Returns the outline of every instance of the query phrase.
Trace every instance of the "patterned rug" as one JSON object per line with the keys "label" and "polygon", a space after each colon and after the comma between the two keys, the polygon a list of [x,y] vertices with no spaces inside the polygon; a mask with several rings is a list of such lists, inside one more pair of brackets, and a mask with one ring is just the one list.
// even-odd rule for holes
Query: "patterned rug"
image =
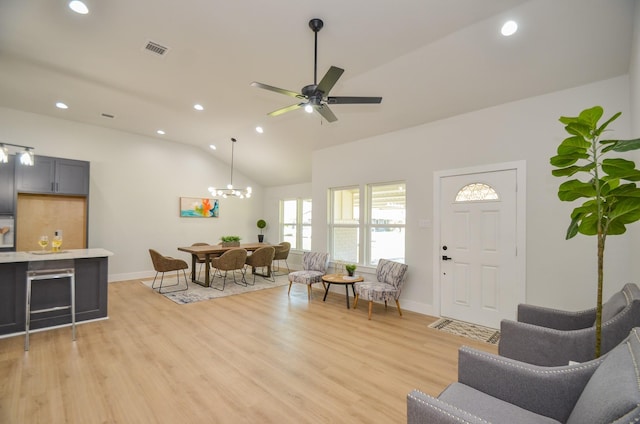
{"label": "patterned rug", "polygon": [[[232,276],[228,276],[224,290],[222,291],[209,287],[204,287],[189,280],[188,289],[184,291],[169,292],[174,289],[184,287],[184,281],[181,277],[181,286],[169,287],[168,286],[176,283],[176,277],[165,276],[163,284],[163,290],[166,290],[170,293],[162,293],[162,295],[178,304],[186,304],[218,298],[250,292],[278,287],[289,284],[287,275],[275,277],[275,282],[266,280],[260,276],[256,276],[255,285],[251,285],[253,282],[253,276],[248,272],[246,278],[248,283],[247,287],[234,283]],[[216,278],[212,284],[216,287],[222,288],[222,279]],[[152,287],[153,279],[140,281],[147,287]],[[157,293],[160,276],[157,277],[155,293]],[[238,274],[236,277],[239,282],[240,278]],[[189,279],[189,273],[186,277]]]}
{"label": "patterned rug", "polygon": [[470,338],[474,340],[480,341],[492,344],[498,344],[500,339],[500,332],[496,329],[485,327],[475,324],[444,318],[441,318],[428,326],[448,333]]}

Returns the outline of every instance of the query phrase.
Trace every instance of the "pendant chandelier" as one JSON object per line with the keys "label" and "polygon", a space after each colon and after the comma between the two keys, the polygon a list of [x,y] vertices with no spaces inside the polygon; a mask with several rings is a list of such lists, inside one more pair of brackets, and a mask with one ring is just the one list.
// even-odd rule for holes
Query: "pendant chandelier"
{"label": "pendant chandelier", "polygon": [[251,186],[244,189],[238,189],[234,188],[233,183],[234,154],[234,147],[236,142],[236,138],[231,138],[232,144],[231,167],[230,183],[226,187],[225,189],[217,189],[213,187],[209,187],[208,190],[214,196],[216,195],[221,196],[224,198],[232,197],[241,198],[250,198],[252,193]]}

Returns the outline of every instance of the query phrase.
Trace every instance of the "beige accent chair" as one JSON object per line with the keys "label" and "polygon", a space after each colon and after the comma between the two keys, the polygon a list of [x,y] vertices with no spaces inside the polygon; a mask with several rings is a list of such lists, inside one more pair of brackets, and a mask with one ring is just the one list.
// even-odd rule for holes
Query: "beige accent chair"
{"label": "beige accent chair", "polygon": [[[239,285],[247,285],[245,277],[245,262],[247,258],[247,251],[242,248],[233,248],[225,252],[219,257],[211,259],[211,265],[213,268],[213,275],[211,281],[212,284],[216,276],[223,279],[222,289],[211,285],[212,288],[223,291],[225,287],[228,271],[232,271],[234,282]],[[241,275],[241,279],[239,283],[236,279],[236,271],[239,270]],[[224,271],[224,276],[221,272]]]}
{"label": "beige accent chair", "polygon": [[154,268],[156,272],[152,285],[152,289],[155,289],[156,280],[158,273],[162,273],[160,284],[158,288],[158,293],[168,293],[165,291],[163,292],[163,283],[164,273],[167,272],[176,271],[177,281],[176,283],[164,287],[180,286],[179,270],[183,270],[183,272],[185,283],[185,288],[169,291],[172,292],[183,291],[188,290],[188,282],[185,270],[188,269],[188,265],[186,261],[162,255],[157,251],[153,249],[149,249],[149,251]]}
{"label": "beige accent chair", "polygon": [[[270,281],[275,282],[275,279],[272,272],[272,263],[275,252],[275,248],[271,246],[265,246],[256,250],[246,258],[245,263],[252,268],[253,280],[253,284],[255,284],[255,278],[257,274]],[[262,268],[263,273],[257,273],[255,268]],[[263,271],[266,266],[266,273]]]}
{"label": "beige accent chair", "polygon": [[290,295],[291,288],[293,283],[301,283],[307,285],[308,299],[310,302],[311,298],[311,285],[317,283],[322,283],[322,284],[326,292],[326,284],[322,281],[322,277],[326,274],[329,262],[329,254],[320,252],[304,252],[302,262],[303,270],[292,272],[288,274],[289,284],[288,295]]}
{"label": "beige accent chair", "polygon": [[278,261],[278,265],[277,270],[272,267],[274,270],[274,275],[287,275],[283,274],[276,273],[280,270],[280,261],[284,260],[287,270],[287,274],[291,272],[287,262],[287,259],[292,245],[288,242],[281,242],[280,244],[275,246],[275,252],[273,262]]}
{"label": "beige accent chair", "polygon": [[400,307],[399,299],[406,277],[407,265],[385,259],[380,259],[378,263],[376,273],[377,281],[373,282],[366,281],[354,284],[355,293],[354,308],[356,310],[358,301],[361,298],[369,302],[368,315],[370,321],[372,314],[373,301],[384,301],[386,309],[388,300],[395,300],[396,305],[400,316],[402,316],[402,311]]}

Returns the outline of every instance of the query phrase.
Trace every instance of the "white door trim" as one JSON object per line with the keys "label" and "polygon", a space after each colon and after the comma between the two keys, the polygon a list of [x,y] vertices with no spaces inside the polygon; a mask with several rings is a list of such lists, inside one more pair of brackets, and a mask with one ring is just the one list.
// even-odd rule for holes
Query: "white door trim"
{"label": "white door trim", "polygon": [[516,246],[517,252],[516,261],[517,285],[516,298],[519,303],[526,303],[526,160],[476,166],[472,167],[438,171],[434,171],[433,186],[433,202],[434,206],[433,215],[434,219],[433,224],[434,233],[433,242],[433,310],[436,315],[440,317],[441,309],[441,294],[440,285],[441,265],[442,261],[439,255],[441,251],[441,219],[440,215],[441,203],[441,179],[445,177],[516,169],[517,198],[516,213]]}

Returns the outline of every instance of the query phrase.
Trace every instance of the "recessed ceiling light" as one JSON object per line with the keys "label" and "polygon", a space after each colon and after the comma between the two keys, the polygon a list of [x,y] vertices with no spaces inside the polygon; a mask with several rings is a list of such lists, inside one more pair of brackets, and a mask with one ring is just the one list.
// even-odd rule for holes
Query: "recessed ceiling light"
{"label": "recessed ceiling light", "polygon": [[55,104],[57,108],[62,109],[68,109],[68,107],[65,103],[61,102],[56,102],[56,104]]}
{"label": "recessed ceiling light", "polygon": [[264,131],[263,128],[261,126],[257,126],[256,128],[256,132],[260,133],[261,135]]}
{"label": "recessed ceiling light", "polygon": [[69,2],[69,8],[75,12],[79,14],[88,14],[89,11],[87,6],[81,1],[77,0],[74,0]]}
{"label": "recessed ceiling light", "polygon": [[160,130],[155,131],[158,132],[156,133],[160,135],[164,135],[166,134],[164,130],[158,129]]}
{"label": "recessed ceiling light", "polygon": [[216,146],[212,144],[208,146],[213,150],[216,150]]}
{"label": "recessed ceiling light", "polygon": [[204,109],[204,107],[200,104],[196,104],[192,107],[196,110],[201,111],[205,110]]}
{"label": "recessed ceiling light", "polygon": [[505,22],[501,30],[502,35],[506,36],[510,36],[514,34],[517,31],[518,27],[517,23],[514,21],[510,20],[510,21]]}

